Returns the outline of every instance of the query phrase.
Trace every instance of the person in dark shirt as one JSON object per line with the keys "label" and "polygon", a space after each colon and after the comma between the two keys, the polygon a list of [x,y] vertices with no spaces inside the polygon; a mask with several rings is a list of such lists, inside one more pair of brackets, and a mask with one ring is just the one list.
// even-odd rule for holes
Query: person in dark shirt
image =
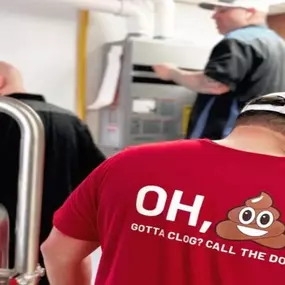
{"label": "person in dark shirt", "polygon": [[[73,113],[49,103],[45,99],[42,95],[30,94],[25,91],[20,73],[12,66],[4,62],[0,62],[0,95],[15,98],[30,106],[40,117],[44,125],[46,142],[43,195],[40,240],[42,243],[47,237],[52,227],[52,220],[55,210],[66,200],[69,195],[88,175],[94,169],[105,160],[103,153],[97,148],[93,141],[87,126],[78,118]],[[0,164],[0,183],[1,187],[0,196],[0,203],[4,205],[8,211],[10,218],[10,267],[14,266],[14,249],[15,235],[14,237],[16,214],[18,174],[20,145],[20,129],[16,121],[12,117],[0,112],[0,155],[1,159]],[[40,284],[49,284],[46,277],[41,280]],[[42,265],[42,258],[40,255],[40,261]]]}
{"label": "person in dark shirt", "polygon": [[199,4],[202,8],[214,10],[213,18],[216,23],[218,30],[224,37],[213,49],[203,72],[191,72],[181,70],[170,64],[162,64],[153,67],[159,77],[165,80],[171,80],[198,93],[197,99],[193,108],[188,127],[187,138],[199,138],[220,139],[225,137],[231,132],[240,111],[248,100],[260,95],[285,91],[285,41],[265,25],[269,6],[265,1],[253,0],[218,0]]}

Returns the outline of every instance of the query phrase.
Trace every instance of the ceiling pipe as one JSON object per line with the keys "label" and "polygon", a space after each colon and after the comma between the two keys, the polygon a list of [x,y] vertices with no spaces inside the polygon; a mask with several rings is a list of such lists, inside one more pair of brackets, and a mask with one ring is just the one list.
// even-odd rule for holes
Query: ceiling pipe
{"label": "ceiling pipe", "polygon": [[174,37],[175,17],[175,4],[174,0],[154,0],[155,17],[154,22],[154,38],[163,39],[173,38]]}
{"label": "ceiling pipe", "polygon": [[131,16],[135,14],[136,13],[136,9],[132,2],[130,1],[107,0],[61,0],[60,3],[62,3],[70,5],[83,10],[95,10],[99,12],[103,12],[107,13],[116,14],[124,16]]}
{"label": "ceiling pipe", "polygon": [[120,16],[129,17],[132,22],[132,29],[131,34],[136,34],[142,36],[149,36],[148,22],[144,14],[138,8],[134,3],[134,1],[126,0],[120,0],[122,1],[114,0],[61,0],[60,3],[67,4],[79,9],[84,10],[95,11],[99,12],[108,13]]}

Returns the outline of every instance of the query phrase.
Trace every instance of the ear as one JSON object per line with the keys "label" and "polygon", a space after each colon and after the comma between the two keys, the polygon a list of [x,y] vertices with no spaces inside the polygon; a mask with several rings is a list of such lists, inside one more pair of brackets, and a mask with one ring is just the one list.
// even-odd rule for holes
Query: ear
{"label": "ear", "polygon": [[248,19],[252,17],[251,16],[256,12],[256,9],[252,8],[249,8],[248,10],[247,8],[248,14]]}

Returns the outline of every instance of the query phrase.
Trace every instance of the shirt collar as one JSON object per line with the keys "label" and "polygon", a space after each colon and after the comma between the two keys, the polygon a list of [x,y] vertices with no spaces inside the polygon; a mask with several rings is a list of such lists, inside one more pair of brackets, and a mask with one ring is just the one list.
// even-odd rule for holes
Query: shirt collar
{"label": "shirt collar", "polygon": [[29,100],[40,101],[44,102],[46,101],[44,97],[44,96],[37,94],[18,93],[13,93],[6,96],[21,100]]}

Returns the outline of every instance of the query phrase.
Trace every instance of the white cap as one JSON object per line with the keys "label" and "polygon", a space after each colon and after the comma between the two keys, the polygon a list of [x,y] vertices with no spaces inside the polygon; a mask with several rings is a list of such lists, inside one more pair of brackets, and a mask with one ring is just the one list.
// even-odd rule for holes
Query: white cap
{"label": "white cap", "polygon": [[268,111],[277,113],[285,115],[285,92],[282,92],[278,93],[273,93],[256,98],[252,100],[242,109],[241,114],[242,114],[248,111]]}
{"label": "white cap", "polygon": [[257,0],[217,0],[213,1],[209,0],[204,2],[199,3],[200,7],[205,9],[212,10],[219,7],[232,8],[243,8],[248,9],[252,8],[258,11],[268,13],[269,11],[270,5],[271,4],[267,3],[271,1]]}

